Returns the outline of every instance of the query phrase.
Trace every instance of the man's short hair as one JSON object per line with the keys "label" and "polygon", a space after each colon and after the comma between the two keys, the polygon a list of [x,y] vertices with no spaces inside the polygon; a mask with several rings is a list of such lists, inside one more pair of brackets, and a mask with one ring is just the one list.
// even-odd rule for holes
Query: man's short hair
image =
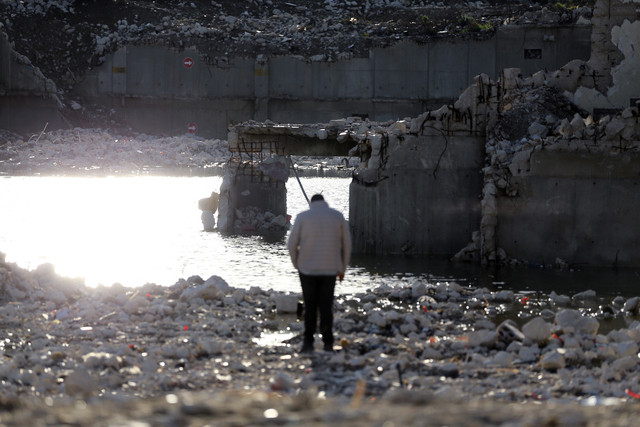
{"label": "man's short hair", "polygon": [[312,202],[317,201],[324,201],[324,199],[322,195],[320,194],[316,194],[314,195],[313,195],[310,201]]}

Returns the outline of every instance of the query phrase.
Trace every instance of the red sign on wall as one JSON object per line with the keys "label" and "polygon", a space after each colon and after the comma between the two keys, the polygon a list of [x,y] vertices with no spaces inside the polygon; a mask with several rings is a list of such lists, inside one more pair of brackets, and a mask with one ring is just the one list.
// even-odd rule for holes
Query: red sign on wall
{"label": "red sign on wall", "polygon": [[187,129],[189,133],[196,133],[197,129],[198,129],[197,124],[192,122],[188,124]]}
{"label": "red sign on wall", "polygon": [[192,68],[194,64],[194,60],[192,58],[188,57],[186,57],[185,59],[184,57],[183,63],[184,67],[190,69],[188,68]]}

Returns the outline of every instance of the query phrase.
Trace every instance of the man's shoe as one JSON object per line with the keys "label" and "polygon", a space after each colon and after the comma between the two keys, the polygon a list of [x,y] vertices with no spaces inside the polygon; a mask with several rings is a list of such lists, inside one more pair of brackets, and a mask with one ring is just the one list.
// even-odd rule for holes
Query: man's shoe
{"label": "man's shoe", "polygon": [[324,351],[329,352],[334,352],[333,345],[331,344],[324,344]]}
{"label": "man's shoe", "polygon": [[304,344],[301,349],[300,352],[300,353],[307,354],[312,353],[314,349],[314,348],[312,344]]}

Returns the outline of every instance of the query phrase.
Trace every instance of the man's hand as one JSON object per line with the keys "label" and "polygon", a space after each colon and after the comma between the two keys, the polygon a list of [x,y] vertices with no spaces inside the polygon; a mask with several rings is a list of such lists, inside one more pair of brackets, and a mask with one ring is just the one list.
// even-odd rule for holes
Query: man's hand
{"label": "man's hand", "polygon": [[342,282],[344,278],[344,273],[338,273],[337,278],[338,276],[339,281]]}

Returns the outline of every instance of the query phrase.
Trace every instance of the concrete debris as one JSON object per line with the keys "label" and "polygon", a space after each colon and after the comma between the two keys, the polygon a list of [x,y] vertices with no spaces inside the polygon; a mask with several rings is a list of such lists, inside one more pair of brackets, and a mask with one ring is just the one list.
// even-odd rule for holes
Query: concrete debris
{"label": "concrete debris", "polygon": [[349,2],[304,0],[296,4],[281,0],[238,2],[226,0],[199,3],[193,8],[189,2],[156,1],[152,4],[134,1],[108,3],[33,0],[20,2],[1,0],[0,5],[0,30],[5,31],[18,52],[34,60],[47,76],[51,77],[61,91],[72,89],[87,69],[103,62],[106,54],[126,45],[159,44],[178,49],[195,49],[208,54],[204,61],[222,65],[235,57],[255,57],[266,52],[270,55],[297,55],[310,61],[334,61],[368,55],[370,48],[391,46],[406,39],[421,43],[438,38],[486,38],[491,36],[497,27],[510,23],[563,24],[579,21],[588,22],[592,10],[587,7],[574,9],[550,8],[542,4],[513,1],[503,2],[412,1],[360,0]]}
{"label": "concrete debris", "polygon": [[301,295],[293,294],[276,294],[274,297],[276,311],[280,313],[298,313],[298,306],[301,299]]}
{"label": "concrete debris", "polygon": [[556,371],[559,369],[565,368],[566,363],[565,358],[562,353],[557,350],[553,350],[543,355],[540,361],[540,364],[543,369],[551,371]]}
{"label": "concrete debris", "polygon": [[556,314],[555,323],[556,330],[566,333],[572,333],[590,336],[596,336],[599,326],[598,321],[593,318],[582,315],[579,311],[570,309],[563,309]]}
{"label": "concrete debris", "polygon": [[276,215],[269,211],[263,211],[256,207],[248,206],[235,210],[234,232],[237,234],[247,233],[252,234],[255,232],[264,233],[285,233],[287,221],[284,215]]}
{"label": "concrete debris", "polygon": [[[640,325],[636,320],[619,329],[620,323],[588,315],[587,304],[601,304],[600,299],[571,298],[570,308],[556,311],[554,326],[535,314],[542,308],[553,310],[543,295],[526,306],[514,292],[496,292],[448,283],[416,281],[397,289],[383,284],[365,294],[341,295],[335,302],[335,325],[340,344],[336,355],[319,351],[310,358],[294,362],[301,335],[260,345],[270,336],[286,336],[301,324],[291,313],[297,313],[300,295],[258,289],[235,289],[216,275],[205,281],[195,275],[170,287],[147,284],[138,288],[110,287],[87,288],[82,284],[58,277],[50,267],[27,272],[1,258],[0,273],[3,299],[0,303],[0,319],[7,327],[2,334],[4,362],[0,367],[0,377],[4,379],[3,396],[21,402],[41,395],[64,403],[67,396],[96,399],[163,396],[169,393],[215,389],[273,391],[294,397],[319,389],[329,397],[358,395],[354,388],[362,380],[368,396],[384,399],[409,386],[414,393],[424,390],[458,399],[526,403],[535,393],[553,401],[580,401],[588,388],[588,395],[625,399],[625,389],[634,389],[640,379],[637,372]],[[495,326],[501,308],[519,307],[525,318],[532,317],[520,327],[513,319]],[[48,287],[69,295],[62,305],[47,298]],[[463,380],[464,386],[453,387],[444,378]],[[571,381],[585,386],[568,385],[566,369],[571,370]],[[510,390],[505,394],[487,394],[487,390]],[[635,302],[628,300],[617,304],[631,306]],[[625,317],[624,310],[615,315]]]}
{"label": "concrete debris", "polygon": [[544,343],[550,339],[552,330],[551,325],[546,322],[542,317],[536,317],[525,324],[522,328],[522,332],[526,338],[535,343],[540,344]]}

